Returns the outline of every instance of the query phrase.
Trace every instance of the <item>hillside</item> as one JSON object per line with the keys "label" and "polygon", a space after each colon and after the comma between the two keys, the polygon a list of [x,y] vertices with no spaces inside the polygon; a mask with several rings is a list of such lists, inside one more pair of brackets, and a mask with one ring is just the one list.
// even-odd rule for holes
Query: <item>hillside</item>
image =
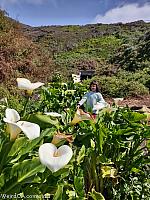
{"label": "hillside", "polygon": [[16,77],[27,77],[31,79],[45,81],[50,80],[50,77],[45,75],[52,73],[54,66],[53,62],[48,52],[45,53],[45,50],[40,47],[40,45],[34,44],[32,40],[27,37],[23,32],[25,25],[19,23],[7,17],[5,12],[1,11],[0,14],[0,83],[9,86],[16,81]]}
{"label": "hillside", "polygon": [[1,46],[0,58],[1,80],[7,84],[19,76],[24,76],[33,80],[49,81],[55,73],[60,73],[65,81],[73,73],[78,73],[82,70],[94,70],[96,77],[94,77],[100,81],[102,91],[105,96],[133,96],[149,94],[150,82],[150,23],[147,23],[140,21],[124,24],[120,23],[116,24],[91,24],[83,26],[52,26],[32,27],[24,25],[14,21],[12,23],[11,19],[5,16],[1,13],[0,19],[3,23],[0,30],[1,40],[0,42]]}

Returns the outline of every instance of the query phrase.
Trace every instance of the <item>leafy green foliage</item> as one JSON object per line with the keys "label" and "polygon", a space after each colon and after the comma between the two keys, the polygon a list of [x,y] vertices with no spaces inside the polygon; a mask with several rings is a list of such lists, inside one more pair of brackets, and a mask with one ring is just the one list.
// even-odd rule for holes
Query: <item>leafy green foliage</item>
{"label": "leafy green foliage", "polygon": [[[34,100],[30,98],[30,102],[25,106],[26,112],[24,118],[40,125],[42,130],[40,137],[30,141],[21,134],[14,142],[9,141],[9,136],[5,134],[5,127],[2,120],[4,116],[4,109],[1,114],[1,138],[0,142],[1,148],[1,160],[0,191],[9,194],[16,193],[24,195],[32,194],[30,195],[38,194],[42,199],[42,195],[48,195],[53,199],[96,199],[104,199],[108,200],[113,199],[121,200],[123,196],[125,200],[137,198],[142,199],[148,199],[148,192],[149,188],[148,175],[149,164],[148,145],[142,146],[143,142],[149,139],[150,128],[146,124],[146,115],[134,112],[127,108],[114,108],[112,112],[101,111],[95,122],[91,121],[83,121],[74,127],[70,125],[71,120],[75,112],[76,106],[78,101],[87,90],[84,85],[58,82],[56,81],[44,87],[40,91],[39,102],[34,105]],[[68,165],[53,174],[39,162],[38,154],[38,150],[41,144],[51,142],[54,134],[58,131],[68,133],[73,135],[74,141],[71,145],[74,153],[73,157]],[[61,113],[63,118],[52,118],[43,113],[52,111]],[[57,145],[58,147],[68,142],[64,140]],[[21,101],[22,108],[25,101]]]}
{"label": "leafy green foliage", "polygon": [[90,194],[90,196],[91,196],[93,200],[97,200],[97,199],[101,200],[105,200],[105,199],[102,194],[97,192],[93,190],[92,191]]}

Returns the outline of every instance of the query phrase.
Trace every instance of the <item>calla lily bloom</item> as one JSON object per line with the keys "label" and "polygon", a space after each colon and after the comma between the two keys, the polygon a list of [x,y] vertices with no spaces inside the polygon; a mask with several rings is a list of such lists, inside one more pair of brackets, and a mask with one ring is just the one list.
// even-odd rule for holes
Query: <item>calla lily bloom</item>
{"label": "calla lily bloom", "polygon": [[10,134],[10,139],[13,140],[17,138],[18,135],[22,130],[26,136],[31,140],[36,138],[40,136],[40,129],[39,125],[25,121],[19,121],[20,119],[19,113],[16,110],[7,108],[5,112],[6,117],[2,120],[7,123],[7,130]]}
{"label": "calla lily bloom", "polygon": [[72,135],[68,135],[58,132],[58,133],[54,135],[52,140],[51,143],[55,145],[62,141],[63,140],[65,140],[69,142],[70,143],[74,142],[73,141],[73,136]]}
{"label": "calla lily bloom", "polygon": [[93,118],[90,114],[85,112],[81,109],[77,109],[77,110],[73,119],[71,122],[71,125],[74,125],[84,120],[93,120]]}
{"label": "calla lily bloom", "polygon": [[39,154],[40,162],[47,167],[53,172],[55,172],[62,168],[66,165],[67,165],[70,160],[71,159],[73,154],[72,150],[69,146],[65,145],[62,146],[57,149],[57,148],[54,144],[50,143],[46,143],[42,145],[41,145],[39,149]]}
{"label": "calla lily bloom", "polygon": [[81,81],[80,78],[76,77],[74,77],[73,80],[74,83],[79,83]]}
{"label": "calla lily bloom", "polygon": [[47,112],[44,114],[54,117],[62,117],[62,115],[56,112]]}
{"label": "calla lily bloom", "polygon": [[28,90],[26,91],[30,94],[32,94],[33,90],[39,88],[39,87],[44,85],[45,84],[40,82],[32,83],[27,79],[23,78],[17,78],[18,88],[24,90]]}
{"label": "calla lily bloom", "polygon": [[80,74],[78,75],[76,74],[72,74],[73,82],[75,83],[79,83],[81,81],[80,78]]}

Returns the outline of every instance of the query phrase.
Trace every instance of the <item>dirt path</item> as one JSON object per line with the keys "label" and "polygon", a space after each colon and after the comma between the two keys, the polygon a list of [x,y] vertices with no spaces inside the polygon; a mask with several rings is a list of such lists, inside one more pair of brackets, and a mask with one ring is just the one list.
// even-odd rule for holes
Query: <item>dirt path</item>
{"label": "dirt path", "polygon": [[[139,109],[143,107],[143,105],[145,105],[150,108],[150,95],[146,96],[142,96],[134,97],[129,97],[125,98],[121,101],[118,101],[118,105],[120,106],[124,106],[128,105],[128,107],[132,108],[136,107],[134,108],[139,108]],[[106,101],[110,104],[111,104],[115,101],[112,99],[106,99]]]}

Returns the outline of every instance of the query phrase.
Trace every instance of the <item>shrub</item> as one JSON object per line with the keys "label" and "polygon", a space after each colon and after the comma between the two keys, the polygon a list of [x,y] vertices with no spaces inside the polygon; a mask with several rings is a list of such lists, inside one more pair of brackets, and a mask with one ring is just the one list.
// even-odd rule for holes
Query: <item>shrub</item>
{"label": "shrub", "polygon": [[[102,77],[93,77],[93,79],[96,79],[99,83],[101,90],[101,91],[104,96],[113,97],[118,97],[133,96],[148,94],[149,94],[149,89],[142,84],[137,81],[132,80],[128,81],[128,80],[124,78],[124,79],[119,78],[115,76],[110,77],[104,76],[100,76]],[[88,80],[83,83],[88,84],[89,84],[91,80]]]}

